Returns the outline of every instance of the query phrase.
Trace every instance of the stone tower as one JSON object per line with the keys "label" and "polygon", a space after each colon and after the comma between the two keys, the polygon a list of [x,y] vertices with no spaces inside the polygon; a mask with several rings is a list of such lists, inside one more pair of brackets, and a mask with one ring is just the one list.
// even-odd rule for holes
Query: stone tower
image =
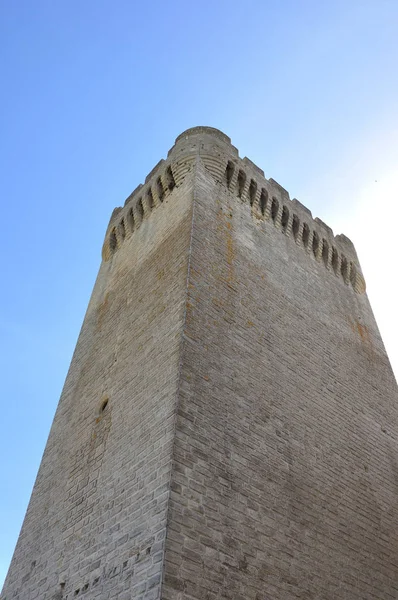
{"label": "stone tower", "polygon": [[352,242],[320,221],[247,158],[241,159],[227,136],[213,128],[198,127],[182,133],[171,150],[111,218],[103,248],[103,258],[2,595],[2,600],[217,600],[395,600],[398,594],[398,396],[396,383],[365,292],[365,284]]}

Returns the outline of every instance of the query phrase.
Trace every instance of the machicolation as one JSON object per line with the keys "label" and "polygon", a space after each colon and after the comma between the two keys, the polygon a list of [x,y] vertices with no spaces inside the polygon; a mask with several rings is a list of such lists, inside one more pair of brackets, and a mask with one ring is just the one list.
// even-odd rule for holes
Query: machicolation
{"label": "machicolation", "polygon": [[[318,218],[313,219],[310,212],[296,199],[290,200],[288,193],[273,179],[266,180],[262,171],[248,159],[236,157],[232,160],[222,156],[218,150],[212,155],[201,152],[201,157],[206,167],[217,181],[249,206],[254,219],[263,221],[266,226],[273,225],[317,262],[360,294],[365,293],[366,285],[355,256],[348,258],[346,252],[352,244],[345,236],[339,235],[335,237],[331,229]],[[124,208],[116,209],[110,223],[103,248],[103,260],[110,260],[126,238],[130,237],[147,217],[169,197],[174,187],[181,185],[185,176],[193,166],[194,156],[185,156],[181,161],[175,156],[176,148],[179,143],[198,129],[208,130],[214,136],[212,128],[195,128],[186,132],[177,138],[175,146],[170,150],[167,161],[161,160],[148,176],[144,185],[140,185],[126,200]],[[236,150],[230,143],[229,139],[225,135],[222,140],[228,139],[231,152]],[[345,248],[339,248],[342,241]],[[254,177],[250,170],[256,171]],[[300,211],[308,216],[299,215]]]}

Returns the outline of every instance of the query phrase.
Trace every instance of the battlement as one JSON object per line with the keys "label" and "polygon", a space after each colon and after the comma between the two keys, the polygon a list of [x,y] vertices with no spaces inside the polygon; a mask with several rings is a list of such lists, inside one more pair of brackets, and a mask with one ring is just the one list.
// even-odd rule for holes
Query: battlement
{"label": "battlement", "polygon": [[241,159],[237,150],[231,143],[230,138],[220,131],[210,127],[196,127],[187,130],[177,137],[174,146],[170,149],[166,160],[161,160],[147,176],[144,184],[139,185],[126,200],[124,206],[114,210],[108,228],[103,247],[103,260],[110,260],[126,238],[130,237],[141,225],[144,219],[149,218],[152,212],[169,199],[175,187],[179,187],[187,175],[194,167],[196,160],[201,160],[206,169],[216,182],[225,187],[250,209],[253,219],[264,222],[265,226],[273,226],[277,229],[317,262],[324,265],[325,269],[360,294],[365,292],[365,283],[353,244],[344,234],[334,236],[332,229],[318,218],[313,218],[311,211],[296,199],[291,200],[288,192],[272,178],[266,179],[262,170],[246,157]]}

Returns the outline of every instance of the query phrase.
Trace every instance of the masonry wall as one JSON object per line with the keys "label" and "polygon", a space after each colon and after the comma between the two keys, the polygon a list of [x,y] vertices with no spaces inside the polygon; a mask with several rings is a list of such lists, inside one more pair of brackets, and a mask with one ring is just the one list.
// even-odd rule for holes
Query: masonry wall
{"label": "masonry wall", "polygon": [[120,248],[102,264],[57,411],[31,500],[3,591],[2,600],[139,599],[159,599],[163,559],[182,327],[184,318],[192,203],[192,182],[188,177],[155,207],[145,206],[146,214],[135,220],[133,235],[127,224],[118,241]]}
{"label": "masonry wall", "polygon": [[201,163],[196,180],[188,307],[185,329],[162,599],[169,600],[198,599],[269,600],[392,600],[398,597],[398,402],[397,387],[366,296],[357,292],[320,259],[316,260],[311,244],[307,247],[282,231],[280,211],[276,219],[260,217],[248,201],[237,197],[238,187],[228,190],[225,183]]}
{"label": "masonry wall", "polygon": [[344,236],[338,236],[282,188],[246,158],[242,160],[226,135],[212,128],[200,127],[181,133],[169,154],[111,217],[103,248],[103,261],[64,388],[1,600],[223,600],[393,600],[398,595],[398,389],[366,296],[364,282],[353,244]]}

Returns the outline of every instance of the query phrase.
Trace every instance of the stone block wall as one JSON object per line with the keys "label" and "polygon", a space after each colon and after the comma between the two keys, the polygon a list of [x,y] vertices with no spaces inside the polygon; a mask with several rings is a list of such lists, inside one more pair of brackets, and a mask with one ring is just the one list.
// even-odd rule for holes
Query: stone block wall
{"label": "stone block wall", "polygon": [[[184,330],[184,341],[163,591],[164,600],[202,599],[261,600],[319,599],[390,600],[398,596],[398,484],[396,473],[398,450],[398,397],[396,384],[361,280],[346,278],[319,254],[316,244],[303,245],[281,221],[256,209],[255,202],[239,197],[239,185],[230,191],[224,180],[215,178],[201,160],[196,179],[187,315]],[[349,252],[350,240],[339,238]]]}
{"label": "stone block wall", "polygon": [[103,260],[64,388],[1,600],[222,600],[393,600],[398,594],[398,485],[397,481],[398,431],[398,390],[365,291],[365,283],[353,244],[322,222],[247,158],[241,159],[227,136],[216,130],[200,126],[182,133],[169,153],[111,216],[102,251]]}
{"label": "stone block wall", "polygon": [[133,232],[127,228],[117,251],[101,267],[60,401],[27,513],[1,598],[5,600],[148,599],[158,599],[160,595],[177,391],[192,215],[192,181],[187,177],[166,203],[159,205],[137,222]]}

